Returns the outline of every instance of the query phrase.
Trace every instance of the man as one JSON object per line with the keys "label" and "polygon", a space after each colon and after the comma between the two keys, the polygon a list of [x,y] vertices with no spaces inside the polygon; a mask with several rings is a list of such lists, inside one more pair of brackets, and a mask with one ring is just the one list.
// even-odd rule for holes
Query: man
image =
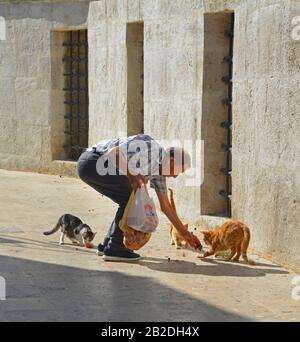
{"label": "man", "polygon": [[109,198],[119,205],[117,212],[105,239],[103,243],[98,246],[98,255],[103,255],[104,261],[134,261],[140,258],[138,254],[126,248],[123,244],[123,234],[119,227],[119,222],[122,217],[132,189],[135,189],[150,180],[150,186],[154,188],[159,200],[161,209],[183,238],[194,248],[199,248],[201,245],[198,239],[192,234],[185,230],[181,221],[170,205],[167,192],[166,177],[176,177],[181,173],[185,172],[191,166],[191,162],[189,154],[181,148],[175,147],[164,150],[150,135],[139,134],[139,135],[123,138],[118,138],[103,142],[98,143],[97,145],[83,153],[79,158],[77,167],[79,177],[86,183],[105,196]]}

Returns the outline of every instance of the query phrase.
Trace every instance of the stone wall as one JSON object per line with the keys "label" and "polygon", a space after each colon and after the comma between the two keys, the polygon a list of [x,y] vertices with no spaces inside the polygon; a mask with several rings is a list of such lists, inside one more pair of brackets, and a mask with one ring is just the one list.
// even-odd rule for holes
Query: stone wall
{"label": "stone wall", "polygon": [[53,157],[51,139],[63,134],[64,127],[57,127],[56,115],[58,111],[55,92],[60,85],[58,81],[60,75],[55,74],[55,68],[51,65],[53,56],[58,53],[52,43],[51,36],[53,31],[82,27],[86,27],[89,5],[89,1],[0,1],[0,16],[5,18],[7,35],[6,40],[0,42],[0,167],[11,169],[74,174],[74,164],[53,161]]}
{"label": "stone wall", "polygon": [[[202,100],[202,47],[203,43],[202,10],[198,2],[192,1],[114,1],[99,1],[91,3],[89,22],[90,66],[90,117],[91,122],[90,139],[91,143],[113,136],[127,133],[127,69],[126,36],[126,22],[144,21],[144,131],[159,140],[169,140],[200,139],[201,106]],[[182,181],[171,182],[176,189],[176,196],[180,202],[182,214],[195,220],[200,214],[200,188],[192,188],[185,192]]]}
{"label": "stone wall", "polygon": [[[299,129],[299,100],[296,95],[299,91],[300,44],[289,39],[291,17],[294,12],[295,1],[177,1],[148,0],[144,1],[103,1],[93,2],[89,20],[91,53],[92,62],[90,70],[92,107],[90,113],[94,128],[90,136],[91,142],[127,131],[126,112],[126,22],[144,21],[144,58],[145,70],[144,83],[145,131],[158,139],[201,139],[206,129],[202,120],[204,26],[203,13],[234,11],[235,15],[234,59],[233,64],[233,189],[232,208],[233,218],[242,220],[250,226],[253,232],[252,249],[276,260],[299,268],[300,225],[298,216],[299,208],[299,145],[296,140]],[[184,177],[172,182],[181,216],[192,222],[219,222],[223,219],[201,216],[201,187],[184,188]]]}
{"label": "stone wall", "polygon": [[110,138],[113,136],[127,136],[127,130],[127,43],[126,34],[127,22],[137,22],[142,21],[142,7],[140,1],[95,1],[91,3],[88,22],[89,46],[89,75],[90,85],[89,89],[90,99],[90,144],[94,144],[100,140]]}
{"label": "stone wall", "polygon": [[300,85],[300,42],[291,40],[291,20],[295,13],[300,13],[300,3],[295,1],[273,1],[255,2],[256,6],[249,1],[237,10],[234,68],[234,97],[233,166],[233,216],[246,222],[253,231],[253,245],[256,250],[280,262],[300,267],[300,221],[299,217],[300,203],[300,181],[299,172],[300,156],[299,143],[300,121],[299,117],[300,109],[299,93]]}

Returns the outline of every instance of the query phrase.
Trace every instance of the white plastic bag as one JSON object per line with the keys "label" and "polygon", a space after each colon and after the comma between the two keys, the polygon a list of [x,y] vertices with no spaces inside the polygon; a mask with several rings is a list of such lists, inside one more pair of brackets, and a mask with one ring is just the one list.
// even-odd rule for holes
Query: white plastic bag
{"label": "white plastic bag", "polygon": [[128,213],[127,221],[127,225],[135,230],[140,231],[146,233],[151,233],[155,231],[158,225],[158,218],[155,207],[154,201],[150,197],[147,190],[146,185],[137,189],[135,195]]}

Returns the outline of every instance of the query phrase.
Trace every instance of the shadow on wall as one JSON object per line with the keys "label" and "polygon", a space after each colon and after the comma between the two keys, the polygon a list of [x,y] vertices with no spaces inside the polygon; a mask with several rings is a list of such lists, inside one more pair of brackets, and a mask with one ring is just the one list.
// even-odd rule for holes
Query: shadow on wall
{"label": "shadow on wall", "polygon": [[126,321],[248,321],[249,319],[236,314],[225,311],[186,294],[165,286],[145,277],[130,276],[115,272],[92,271],[76,268],[9,257],[0,256],[0,274],[6,279],[7,295],[7,300],[2,302],[0,308],[0,321]]}

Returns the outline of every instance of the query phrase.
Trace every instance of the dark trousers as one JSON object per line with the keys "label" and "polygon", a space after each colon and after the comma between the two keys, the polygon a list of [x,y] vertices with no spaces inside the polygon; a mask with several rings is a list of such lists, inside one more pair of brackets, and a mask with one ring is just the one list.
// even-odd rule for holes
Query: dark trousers
{"label": "dark trousers", "polygon": [[119,227],[119,222],[122,217],[131,192],[131,186],[127,177],[123,175],[108,175],[102,176],[97,173],[96,166],[97,161],[100,156],[96,153],[91,151],[85,151],[80,157],[77,164],[77,169],[79,177],[87,184],[93,188],[98,192],[109,198],[119,205],[117,212],[104,241],[104,245],[106,248],[119,251],[125,249],[123,242],[123,234]]}

